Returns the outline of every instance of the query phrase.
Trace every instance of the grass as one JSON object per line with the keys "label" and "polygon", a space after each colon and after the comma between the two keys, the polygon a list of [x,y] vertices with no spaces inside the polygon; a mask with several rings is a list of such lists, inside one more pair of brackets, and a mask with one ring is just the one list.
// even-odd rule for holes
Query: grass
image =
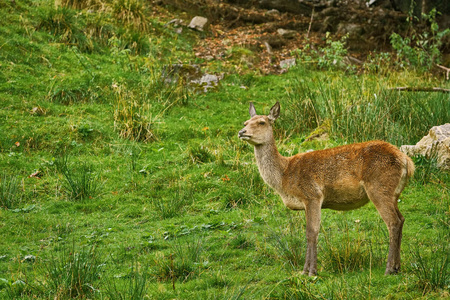
{"label": "grass", "polygon": [[[277,99],[282,105],[281,117],[275,126],[278,148],[285,155],[369,139],[384,139],[397,145],[416,143],[433,126],[449,120],[449,103],[443,95],[436,93],[401,93],[389,91],[390,87],[421,83],[448,87],[448,83],[430,75],[411,72],[351,75],[338,71],[321,72],[299,66],[282,75],[261,77],[247,73],[226,75],[217,90],[204,94],[195,93],[179,83],[167,84],[162,77],[164,66],[173,62],[199,63],[186,49],[196,42],[195,33],[175,34],[162,25],[168,20],[153,19],[145,13],[148,26],[142,29],[136,22],[149,7],[143,2],[117,19],[112,10],[100,10],[100,3],[114,3],[107,1],[66,1],[66,7],[54,8],[52,1],[15,0],[16,6],[7,1],[0,9],[1,80],[0,143],[1,190],[0,227],[3,241],[0,245],[0,298],[29,299],[61,299],[73,297],[95,299],[348,299],[422,299],[448,297],[448,259],[449,173],[436,170],[433,159],[416,158],[417,174],[402,194],[399,208],[406,219],[402,249],[402,272],[396,276],[383,276],[389,246],[386,227],[372,204],[355,211],[341,212],[324,210],[319,242],[318,278],[307,278],[300,275],[305,253],[304,213],[286,210],[278,196],[260,179],[250,146],[238,140],[237,133],[248,116],[248,101],[254,101],[259,113],[266,113]],[[326,141],[304,141],[316,130],[326,130],[331,138]],[[94,8],[82,6],[91,2]]]}

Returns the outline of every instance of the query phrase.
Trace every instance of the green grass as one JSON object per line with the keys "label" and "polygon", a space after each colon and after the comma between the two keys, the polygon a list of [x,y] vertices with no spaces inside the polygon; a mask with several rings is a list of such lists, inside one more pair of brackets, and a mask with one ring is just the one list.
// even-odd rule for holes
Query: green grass
{"label": "green grass", "polygon": [[[337,71],[322,72],[298,66],[284,75],[260,77],[250,74],[226,75],[217,91],[199,95],[181,85],[165,85],[161,78],[164,65],[173,61],[194,62],[195,58],[183,49],[196,43],[195,33],[179,36],[163,26],[164,20],[147,19],[149,26],[140,29],[131,17],[144,18],[139,11],[152,9],[144,4],[135,7],[137,15],[126,11],[121,19],[115,18],[113,12],[78,10],[83,1],[76,1],[68,8],[52,8],[52,2],[17,0],[15,6],[9,2],[0,6],[0,94],[2,106],[0,113],[0,232],[0,299],[66,299],[70,297],[97,299],[369,299],[436,299],[448,297],[449,278],[448,245],[450,241],[448,230],[450,209],[449,174],[436,169],[433,159],[416,158],[418,178],[412,180],[400,198],[399,207],[406,219],[402,249],[402,272],[395,276],[383,276],[388,248],[387,229],[372,204],[350,212],[324,211],[319,241],[318,277],[307,278],[300,275],[306,246],[304,213],[287,210],[277,195],[264,184],[255,165],[252,148],[237,138],[237,133],[248,118],[248,101],[254,101],[259,113],[266,113],[277,99],[283,107],[275,130],[279,149],[285,155],[369,139],[384,139],[394,144],[415,143],[433,126],[449,120],[449,97],[436,93],[402,93],[387,91],[390,87],[414,84],[450,86],[437,78],[412,72],[352,75]],[[304,142],[321,125],[329,132],[330,140],[322,142]]]}

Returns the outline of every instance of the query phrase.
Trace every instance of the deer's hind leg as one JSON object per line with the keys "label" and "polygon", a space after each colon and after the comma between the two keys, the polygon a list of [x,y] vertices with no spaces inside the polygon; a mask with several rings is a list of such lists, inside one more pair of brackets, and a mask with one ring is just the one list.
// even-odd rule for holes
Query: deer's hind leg
{"label": "deer's hind leg", "polygon": [[395,189],[391,192],[387,190],[386,186],[382,185],[374,185],[372,186],[367,186],[366,191],[369,198],[374,204],[386,225],[389,232],[389,252],[385,274],[391,274],[399,272],[400,268],[400,253],[403,225],[405,220],[403,216],[400,212],[397,204],[399,193],[395,192]]}

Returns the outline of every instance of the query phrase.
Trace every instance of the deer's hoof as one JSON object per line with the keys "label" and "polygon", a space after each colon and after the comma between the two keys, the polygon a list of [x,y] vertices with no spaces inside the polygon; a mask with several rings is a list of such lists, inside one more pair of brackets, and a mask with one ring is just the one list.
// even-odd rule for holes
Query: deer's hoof
{"label": "deer's hoof", "polygon": [[400,269],[400,267],[396,267],[398,268],[387,268],[385,272],[385,275],[394,275],[399,273]]}

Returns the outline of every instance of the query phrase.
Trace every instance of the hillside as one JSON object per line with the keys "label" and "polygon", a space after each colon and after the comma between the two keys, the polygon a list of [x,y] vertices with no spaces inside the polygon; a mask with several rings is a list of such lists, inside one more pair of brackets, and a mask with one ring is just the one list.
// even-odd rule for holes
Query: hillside
{"label": "hillside", "polygon": [[[271,55],[251,45],[252,36],[228,29],[220,34],[220,23],[200,33],[170,20],[191,20],[192,15],[151,1],[123,0],[58,1],[17,0],[0,2],[0,257],[0,299],[251,299],[446,299],[450,282],[449,219],[450,213],[449,174],[436,168],[435,158],[415,157],[416,174],[400,198],[399,207],[405,218],[402,251],[402,270],[397,276],[384,276],[388,245],[387,228],[371,203],[358,210],[343,212],[323,210],[319,242],[318,277],[300,276],[306,249],[304,212],[287,210],[280,199],[262,180],[255,164],[252,146],[238,139],[237,134],[248,117],[248,102],[254,102],[258,112],[267,114],[275,101],[281,102],[281,116],[274,125],[278,149],[284,156],[378,138],[397,145],[415,144],[430,128],[450,121],[450,103],[448,93],[399,92],[389,88],[402,86],[450,88],[444,73],[433,69],[440,56],[432,51],[438,47],[415,49],[409,57],[395,51],[374,53],[361,64],[349,64],[346,37],[320,33],[300,49],[288,40],[290,57],[282,57],[283,46]],[[296,58],[296,65],[282,69],[278,62],[286,58]],[[406,50],[405,35],[396,40]],[[236,43],[226,41],[225,36],[236,36]]]}

